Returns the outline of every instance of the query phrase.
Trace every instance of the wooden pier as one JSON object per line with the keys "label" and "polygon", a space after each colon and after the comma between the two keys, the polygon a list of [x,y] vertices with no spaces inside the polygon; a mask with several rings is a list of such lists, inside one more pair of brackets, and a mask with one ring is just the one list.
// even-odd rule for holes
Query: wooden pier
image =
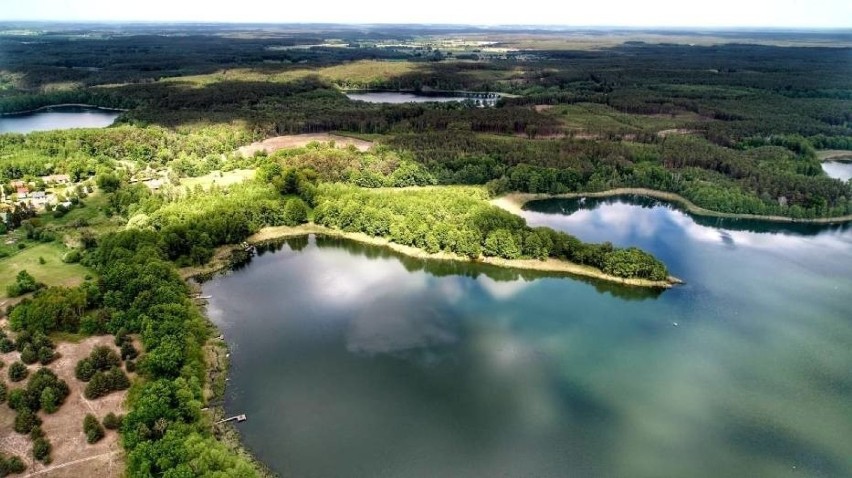
{"label": "wooden pier", "polygon": [[227,422],[232,421],[241,422],[246,421],[247,418],[245,414],[242,414],[234,416],[228,418],[217,421],[215,424],[218,424]]}

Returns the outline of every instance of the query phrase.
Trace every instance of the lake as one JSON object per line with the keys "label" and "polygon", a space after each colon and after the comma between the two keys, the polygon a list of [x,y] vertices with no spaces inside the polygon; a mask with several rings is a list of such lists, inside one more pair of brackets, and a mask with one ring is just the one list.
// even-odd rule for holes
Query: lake
{"label": "lake", "polygon": [[454,95],[444,94],[420,94],[400,92],[373,92],[365,91],[363,92],[356,92],[346,93],[346,96],[352,100],[374,103],[388,103],[392,104],[409,103],[438,102],[458,102],[469,100],[476,102],[477,105],[490,106],[494,106],[500,97],[484,98],[475,98],[466,96],[463,94]]}
{"label": "lake", "polygon": [[850,180],[852,177],[852,162],[848,161],[825,161],[821,163],[822,168],[828,176],[846,181]]}
{"label": "lake", "polygon": [[465,264],[409,259],[387,250],[338,239],[314,237],[287,241],[253,259],[250,264],[203,284],[203,292],[212,296],[207,310],[231,348],[231,372],[224,405],[229,414],[246,413],[249,420],[238,425],[247,447],[281,476],[332,477],[554,477],[577,476],[636,477],[802,476],[817,477],[852,476],[852,266],[852,228],[836,227],[773,230],[767,223],[697,221],[664,203],[637,198],[540,201],[523,213],[530,223],[568,231],[584,239],[643,247],[664,260],[685,285],[663,292]]}
{"label": "lake", "polygon": [[100,128],[110,126],[122,112],[118,111],[76,106],[57,106],[26,113],[0,116],[0,133],[28,133],[36,131],[46,131],[59,129],[82,128]]}

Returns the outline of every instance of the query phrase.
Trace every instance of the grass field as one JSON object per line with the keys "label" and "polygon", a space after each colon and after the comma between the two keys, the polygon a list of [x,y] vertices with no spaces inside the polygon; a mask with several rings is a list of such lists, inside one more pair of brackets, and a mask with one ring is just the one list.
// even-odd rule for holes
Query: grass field
{"label": "grass field", "polygon": [[[87,274],[92,274],[90,270],[79,264],[67,264],[62,262],[62,257],[68,250],[64,245],[54,242],[30,246],[8,257],[0,259],[0,299],[7,299],[6,287],[14,282],[19,271],[26,270],[34,276],[36,280],[51,286],[73,286],[82,282]],[[46,264],[40,264],[39,258],[43,258]]]}
{"label": "grass field", "polygon": [[254,177],[255,171],[251,169],[239,169],[225,172],[218,171],[214,171],[206,175],[192,178],[188,177],[180,179],[180,189],[187,188],[193,189],[198,185],[207,191],[212,185],[223,186],[228,186],[234,184],[240,183],[246,180]]}
{"label": "grass field", "polygon": [[654,133],[660,131],[677,128],[690,120],[698,120],[698,115],[687,115],[680,117],[669,117],[627,114],[605,105],[586,103],[561,105],[548,109],[546,113],[558,116],[568,131],[598,135],[617,134]]}

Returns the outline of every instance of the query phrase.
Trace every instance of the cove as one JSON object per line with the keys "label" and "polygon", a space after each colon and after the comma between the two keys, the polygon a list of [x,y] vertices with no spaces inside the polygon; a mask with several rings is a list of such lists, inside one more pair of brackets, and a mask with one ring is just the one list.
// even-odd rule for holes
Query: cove
{"label": "cove", "polygon": [[55,106],[24,113],[4,115],[0,116],[0,133],[19,133],[24,134],[37,131],[46,131],[59,129],[82,128],[100,128],[110,126],[120,114],[120,111],[90,107],[76,106]]}
{"label": "cove", "polygon": [[835,178],[844,181],[849,181],[852,177],[852,162],[848,161],[825,161],[821,163],[822,168],[829,177]]}
{"label": "cove", "polygon": [[563,476],[657,477],[662,476],[849,476],[852,472],[850,421],[852,414],[852,300],[852,231],[846,226],[800,231],[745,224],[702,224],[664,204],[616,198],[582,202],[567,200],[533,202],[523,213],[531,225],[548,225],[590,240],[643,247],[661,258],[687,284],[661,293],[638,293],[618,286],[461,263],[432,262],[402,257],[384,249],[343,240],[311,236],[278,243],[246,265],[203,284],[210,318],[222,331],[231,349],[231,370],[224,405],[229,414],[246,413],[249,420],[239,425],[245,445],[278,474],[310,477]]}

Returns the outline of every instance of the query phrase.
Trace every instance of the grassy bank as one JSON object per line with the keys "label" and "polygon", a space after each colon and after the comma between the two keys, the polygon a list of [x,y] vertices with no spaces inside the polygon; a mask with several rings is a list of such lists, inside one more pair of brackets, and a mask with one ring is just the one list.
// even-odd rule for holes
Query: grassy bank
{"label": "grassy bank", "polygon": [[728,213],[718,212],[700,207],[682,196],[673,193],[643,188],[619,188],[600,192],[555,194],[512,193],[493,200],[490,203],[512,213],[519,214],[526,203],[536,200],[558,198],[599,197],[612,197],[630,195],[638,195],[666,201],[678,204],[691,214],[703,216],[739,219],[748,219],[772,222],[787,223],[838,224],[852,221],[852,215],[848,215],[828,218],[799,219],[782,216]]}

